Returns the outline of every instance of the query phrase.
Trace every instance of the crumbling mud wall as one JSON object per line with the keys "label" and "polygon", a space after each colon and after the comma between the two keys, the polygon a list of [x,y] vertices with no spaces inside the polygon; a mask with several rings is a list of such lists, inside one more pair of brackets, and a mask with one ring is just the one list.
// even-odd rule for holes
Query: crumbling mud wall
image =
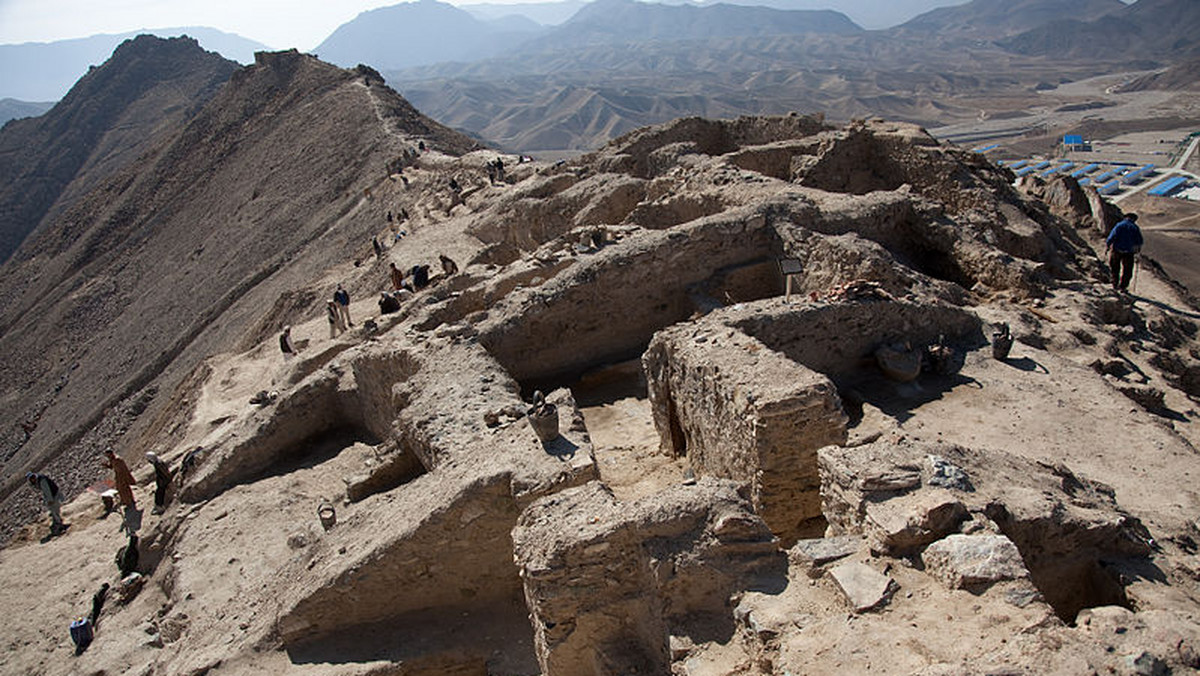
{"label": "crumbling mud wall", "polygon": [[656,152],[673,145],[686,145],[686,152],[675,151],[671,155],[694,153],[715,156],[731,152],[744,145],[759,145],[789,138],[802,138],[816,134],[826,129],[822,116],[791,116],[777,118],[743,117],[733,120],[709,120],[696,117],[682,118],[661,126],[637,130],[612,141],[594,154],[585,157],[584,161],[592,162],[602,170],[624,173],[643,178],[650,178],[663,169],[675,165],[655,156]]}
{"label": "crumbling mud wall", "polygon": [[703,322],[675,327],[657,333],[643,357],[654,421],[665,453],[685,455],[696,474],[731,479],[749,485],[752,506],[785,545],[803,536],[819,535],[825,527],[821,517],[816,451],[825,445],[845,443],[847,421],[834,385],[828,378],[805,367],[742,332],[714,323]]}
{"label": "crumbling mud wall", "polygon": [[274,404],[252,411],[218,439],[202,449],[199,464],[186,477],[179,495],[184,502],[198,502],[211,498],[231,486],[257,478],[281,462],[303,458],[309,451],[313,439],[337,429],[346,429],[355,437],[372,443],[377,440],[364,424],[349,377],[342,377],[330,371],[322,371],[308,378]]}
{"label": "crumbling mud wall", "polygon": [[984,343],[980,319],[968,310],[940,304],[866,298],[865,299],[788,305],[779,300],[764,301],[757,305],[721,310],[721,321],[756,338],[769,348],[812,370],[835,378],[873,367],[873,353],[881,344],[889,342],[908,342],[917,347],[934,343],[942,334],[951,345],[978,346]]}
{"label": "crumbling mud wall", "polygon": [[687,635],[699,628],[690,624],[716,615],[728,617],[728,598],[733,591],[778,586],[786,563],[767,527],[755,518],[729,482],[704,481],[692,486],[676,486],[656,497],[630,504],[620,504],[603,484],[592,483],[537,501],[525,511],[513,532],[514,550],[530,612],[538,660],[545,676],[603,676],[628,673],[661,674],[671,671],[670,634]]}
{"label": "crumbling mud wall", "polygon": [[779,249],[766,215],[754,209],[737,209],[661,232],[641,232],[600,250],[538,287],[515,293],[478,326],[479,341],[520,382],[578,372],[605,361],[617,361],[639,355],[655,331],[686,318],[697,309],[689,296],[689,287],[708,278],[715,269],[755,261]]}
{"label": "crumbling mud wall", "polygon": [[338,525],[302,562],[296,561],[287,573],[296,579],[281,607],[278,630],[284,644],[296,644],[414,611],[520,603],[520,582],[513,565],[510,531],[519,511],[510,491],[511,476],[504,472],[478,476],[436,473],[423,476],[392,493],[390,500],[378,495],[363,501],[373,509],[357,513],[360,518],[376,521],[380,527],[363,528],[354,522]]}
{"label": "crumbling mud wall", "polygon": [[468,228],[468,232],[489,246],[484,255],[471,262],[505,265],[519,258],[522,252],[532,251],[576,227],[587,225],[618,224],[644,199],[647,184],[644,180],[617,174],[600,174],[582,180],[569,173],[536,180],[530,187],[517,188],[515,194],[507,197],[499,205],[474,221]]}

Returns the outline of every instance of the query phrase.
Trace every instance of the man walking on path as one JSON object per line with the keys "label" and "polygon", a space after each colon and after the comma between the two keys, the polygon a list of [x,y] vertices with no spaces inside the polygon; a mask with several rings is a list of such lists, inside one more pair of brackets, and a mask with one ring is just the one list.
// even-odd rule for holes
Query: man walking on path
{"label": "man walking on path", "polygon": [[334,294],[333,299],[336,303],[345,323],[349,327],[353,327],[354,325],[350,317],[349,310],[350,299],[348,293],[339,283]]}
{"label": "man walking on path", "polygon": [[1106,249],[1109,253],[1109,260],[1112,286],[1116,290],[1127,291],[1132,277],[1137,254],[1142,247],[1143,239],[1139,227],[1135,224],[1138,218],[1137,214],[1129,213],[1112,229],[1106,240]]}
{"label": "man walking on path", "polygon": [[30,472],[25,475],[31,486],[40,491],[44,502],[50,513],[52,521],[51,534],[57,534],[65,528],[61,516],[61,495],[57,486],[51,478],[43,474]]}

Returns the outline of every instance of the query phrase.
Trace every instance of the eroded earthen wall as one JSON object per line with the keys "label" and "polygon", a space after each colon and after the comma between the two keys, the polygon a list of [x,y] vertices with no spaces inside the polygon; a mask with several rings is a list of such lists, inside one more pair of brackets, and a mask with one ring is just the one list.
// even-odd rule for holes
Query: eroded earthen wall
{"label": "eroded earthen wall", "polygon": [[644,232],[606,248],[558,274],[544,285],[513,296],[517,306],[496,312],[498,320],[481,323],[479,340],[518,381],[549,378],[639,354],[657,330],[687,318],[695,309],[689,297],[689,286],[708,278],[714,270],[774,255],[777,245],[766,216],[752,209],[738,209],[662,232]]}
{"label": "eroded earthen wall", "polygon": [[727,312],[723,320],[761,341],[768,347],[813,370],[834,377],[872,366],[873,351],[885,342],[909,342],[915,347],[927,346],[942,335],[952,344],[982,345],[981,319],[965,309],[939,304],[867,299],[824,303],[793,305],[768,301],[754,312]]}
{"label": "eroded earthen wall", "polygon": [[807,368],[740,331],[719,324],[702,322],[674,327],[657,334],[643,358],[652,409],[662,448],[675,455],[686,455],[697,475],[727,478],[748,484],[756,511],[785,543],[822,529],[816,450],[825,445],[845,443],[847,421],[834,385],[826,377]]}
{"label": "eroded earthen wall", "polygon": [[688,623],[704,613],[728,613],[727,599],[735,590],[755,588],[764,576],[781,575],[783,560],[768,529],[749,510],[730,483],[705,481],[693,486],[675,486],[658,495],[633,503],[619,504],[608,489],[596,481],[532,503],[513,530],[514,551],[524,585],[540,665],[545,676],[608,676],[612,674],[661,674],[670,673],[669,635],[690,633],[697,628]]}

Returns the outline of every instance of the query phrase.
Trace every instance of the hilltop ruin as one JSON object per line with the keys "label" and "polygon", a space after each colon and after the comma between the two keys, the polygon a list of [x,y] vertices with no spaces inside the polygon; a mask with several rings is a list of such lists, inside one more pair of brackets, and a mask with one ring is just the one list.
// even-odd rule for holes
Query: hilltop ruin
{"label": "hilltop ruin", "polygon": [[[135,673],[490,674],[512,675],[894,673],[1162,673],[1200,668],[1195,517],[1200,504],[1190,473],[1200,471],[1190,413],[1197,312],[1148,269],[1142,274],[1151,302],[1111,293],[1093,246],[1114,215],[1102,201],[1042,201],[1011,186],[1012,175],[977,156],[941,145],[915,126],[872,120],[836,127],[815,116],[684,121],[629,134],[576,161],[548,164],[507,157],[503,181],[487,177],[496,152],[405,148],[362,206],[393,245],[382,258],[341,265],[302,294],[283,294],[244,351],[215,356],[161,415],[158,454],[172,460],[203,449],[166,514],[145,520],[147,589],[108,618],[84,660],[95,669]],[[406,269],[445,251],[462,266],[382,317],[373,307],[391,261]],[[85,494],[71,506],[72,532],[41,547],[75,560],[109,550],[113,538]],[[347,282],[358,326],[330,340],[317,298],[334,278]],[[73,669],[61,636],[48,630],[18,638],[53,652],[35,667],[53,674]],[[556,407],[562,435],[542,441],[526,417],[535,390]],[[991,358],[989,336],[998,323],[1008,323],[1019,344],[1006,362]],[[296,359],[283,361],[274,335],[286,323],[307,343]],[[86,564],[61,564],[89,588],[106,573]],[[5,568],[32,560],[38,544],[10,548]],[[336,507],[336,525],[321,529],[315,511],[322,499]],[[897,374],[884,354],[917,364],[916,373]],[[278,394],[263,406],[246,403],[259,388]],[[412,218],[389,229],[382,216],[403,210]],[[788,281],[779,261],[790,260],[800,270]],[[64,591],[57,606],[73,608],[78,599]],[[10,611],[33,612],[10,597]]]}

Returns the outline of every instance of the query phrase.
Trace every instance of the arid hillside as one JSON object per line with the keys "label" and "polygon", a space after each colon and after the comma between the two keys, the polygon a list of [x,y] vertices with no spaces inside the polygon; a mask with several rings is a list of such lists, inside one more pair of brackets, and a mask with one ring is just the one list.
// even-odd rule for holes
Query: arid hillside
{"label": "arid hillside", "polygon": [[[94,186],[38,226],[0,271],[0,352],[0,392],[8,417],[3,429],[5,497],[11,495],[27,469],[47,468],[63,478],[61,484],[74,495],[98,477],[95,452],[121,435],[129,443],[157,441],[164,432],[152,422],[177,385],[201,374],[192,370],[212,353],[252,344],[275,325],[260,326],[270,312],[315,307],[319,294],[301,290],[335,265],[369,254],[372,236],[386,229],[385,213],[370,196],[421,145],[455,155],[471,149],[475,142],[420,115],[369,69],[346,71],[293,52],[261,54],[256,64],[239,70],[192,115],[160,115],[138,160],[113,164],[102,181],[90,172]],[[204,56],[194,44],[144,37],[130,43],[75,90],[81,94],[89,84],[136,77],[126,69],[180,45]],[[64,103],[59,107],[71,111],[73,128],[97,130],[102,139],[122,138],[124,118],[106,132],[110,117]],[[32,193],[40,176],[13,182],[11,194]],[[191,63],[186,57],[174,66],[187,75],[177,84],[186,92]],[[20,426],[26,421],[37,425],[27,440]]]}
{"label": "arid hillside", "polygon": [[68,207],[106,177],[118,171],[161,142],[215,94],[239,65],[200,48],[193,39],[182,38],[166,40],[144,36],[124,42],[113,54],[106,67],[90,70],[54,108],[40,116],[12,121],[0,129],[0,262],[8,259],[29,233],[44,221],[52,222]]}
{"label": "arid hillside", "polygon": [[[102,219],[123,244],[120,270],[102,267],[117,252],[88,237],[34,237],[25,247],[65,269],[76,260],[104,283],[75,289],[129,309],[89,325],[98,342],[63,383],[76,397],[124,390],[134,395],[86,428],[73,453],[112,443],[148,484],[147,450],[178,470],[165,511],[153,513],[149,485],[136,488],[139,508],[113,514],[60,463],[48,470],[71,479],[66,533],[50,535],[44,511],[0,551],[0,611],[17,619],[0,670],[17,673],[522,675],[969,674],[1188,673],[1200,667],[1200,529],[1197,307],[1147,256],[1129,293],[1112,290],[1100,253],[1120,211],[1070,178],[1024,180],[913,125],[873,120],[835,126],[818,116],[687,118],[630,133],[573,162],[525,162],[428,126],[365,70],[356,74],[283,52],[241,72],[123,193],[155,207],[145,222]],[[132,389],[100,367],[165,331],[183,303],[195,328],[145,385]],[[76,656],[66,629],[105,583],[112,585],[92,645]],[[351,292],[349,330],[330,325],[322,305],[338,282]],[[120,577],[113,563],[127,526],[139,533],[137,576]],[[131,289],[159,284],[184,295],[145,301]],[[392,263],[416,286],[393,296]],[[209,278],[242,292],[213,301]],[[278,336],[286,325],[299,352],[283,355]],[[70,402],[47,406],[37,434]],[[60,301],[35,317],[84,307]]]}

